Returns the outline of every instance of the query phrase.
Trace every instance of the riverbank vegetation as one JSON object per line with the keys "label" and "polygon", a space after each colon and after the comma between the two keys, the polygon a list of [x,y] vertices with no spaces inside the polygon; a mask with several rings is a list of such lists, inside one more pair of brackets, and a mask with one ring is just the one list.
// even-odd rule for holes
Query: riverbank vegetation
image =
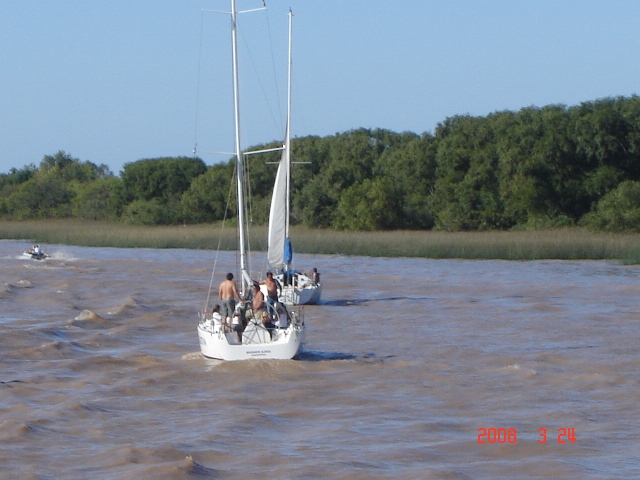
{"label": "riverbank vegetation", "polygon": [[[618,234],[594,232],[578,228],[567,228],[551,230],[529,231],[444,232],[440,231],[395,231],[361,232],[313,229],[297,226],[292,231],[297,253],[440,258],[525,260],[560,259],[570,260],[599,259],[621,260],[628,263],[640,263],[640,234]],[[40,220],[18,222],[0,221],[0,237],[6,239],[23,239],[31,243],[76,245],[101,247],[214,249],[233,250],[236,244],[236,234],[234,228],[222,228],[221,224],[176,226],[145,226],[104,222],[69,220]],[[250,231],[252,248],[257,251],[265,249],[266,228],[257,226]]]}
{"label": "riverbank vegetation", "polygon": [[[343,232],[334,238],[347,238],[347,232],[388,232],[409,231],[456,232],[533,231],[577,226],[596,232],[640,232],[640,96],[601,99],[571,107],[555,105],[494,113],[482,118],[463,115],[447,118],[431,134],[360,129],[321,138],[312,136],[292,140],[292,158],[306,165],[293,165],[292,190],[292,222],[299,227]],[[0,175],[0,217],[7,220],[64,219],[104,221],[126,225],[169,226],[207,224],[234,217],[235,204],[231,200],[234,160],[208,167],[201,158],[189,157],[145,159],[125,164],[119,175],[114,175],[107,166],[79,160],[62,151],[44,157],[38,166],[32,164]],[[278,161],[278,152],[248,156],[246,166],[252,202],[248,217],[256,225],[265,225],[276,168],[268,162]],[[271,145],[257,145],[255,149],[277,146],[277,142]]]}

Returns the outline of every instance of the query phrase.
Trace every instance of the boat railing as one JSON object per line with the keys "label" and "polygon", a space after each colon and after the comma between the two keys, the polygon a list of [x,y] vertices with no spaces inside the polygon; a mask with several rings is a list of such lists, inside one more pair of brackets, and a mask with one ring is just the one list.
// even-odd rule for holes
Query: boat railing
{"label": "boat railing", "polygon": [[[278,302],[274,304],[266,303],[263,311],[268,317],[270,322],[276,327],[272,329],[268,328],[264,325],[263,318],[257,318],[253,311],[253,304],[249,301],[237,307],[233,317],[239,317],[232,321],[239,322],[243,325],[243,331],[249,329],[258,329],[268,331],[275,330],[282,331],[292,326],[296,329],[301,329],[304,325],[304,307],[293,308],[287,307],[284,303]],[[199,324],[203,329],[214,333],[218,332],[225,333],[229,333],[234,332],[234,325],[229,325],[224,319],[219,324],[214,321],[212,311],[205,309],[198,312],[199,320]],[[284,315],[286,318],[286,322],[281,322]]]}

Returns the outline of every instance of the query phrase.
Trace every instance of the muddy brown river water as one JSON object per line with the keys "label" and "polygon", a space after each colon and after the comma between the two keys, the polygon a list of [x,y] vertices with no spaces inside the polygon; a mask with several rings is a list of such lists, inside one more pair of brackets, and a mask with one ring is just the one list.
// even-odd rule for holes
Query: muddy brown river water
{"label": "muddy brown river water", "polygon": [[[546,261],[524,262],[443,260],[297,255],[298,269],[319,268],[323,282],[323,304],[304,307],[307,327],[305,350],[297,361],[220,362],[201,357],[196,331],[197,311],[205,300],[215,253],[205,251],[89,248],[45,244],[50,259],[40,262],[21,257],[28,243],[0,240],[0,479],[173,479],[204,478],[340,479],[640,478],[640,267],[601,261]],[[235,255],[222,251],[218,260],[216,282],[235,266]]]}

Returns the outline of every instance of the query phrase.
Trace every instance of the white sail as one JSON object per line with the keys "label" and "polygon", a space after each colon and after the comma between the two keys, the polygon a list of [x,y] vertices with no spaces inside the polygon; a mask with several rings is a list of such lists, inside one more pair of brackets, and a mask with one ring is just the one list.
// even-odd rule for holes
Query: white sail
{"label": "white sail", "polygon": [[287,234],[287,202],[288,192],[287,157],[288,151],[285,145],[281,158],[275,180],[270,209],[269,219],[268,240],[268,254],[267,258],[269,265],[273,268],[280,269],[284,267],[285,263],[284,255],[285,247],[285,241]]}
{"label": "white sail", "polygon": [[287,119],[283,149],[274,185],[270,209],[268,236],[268,249],[267,260],[269,265],[277,270],[288,269],[292,261],[292,249],[289,239],[289,224],[290,200],[289,196],[290,180],[290,167],[291,163],[290,144],[291,100],[291,55],[292,49],[291,38],[292,13],[290,9],[289,14],[289,44],[288,67]]}
{"label": "white sail", "polygon": [[289,305],[300,305],[320,302],[322,287],[316,276],[312,278],[291,268],[292,263],[293,249],[289,237],[290,192],[291,164],[290,132],[291,120],[291,60],[292,56],[291,33],[291,20],[292,14],[290,10],[289,17],[289,52],[288,85],[288,99],[287,122],[283,150],[275,182],[270,211],[268,238],[268,253],[267,258],[269,265],[280,272],[274,277],[281,286],[279,297],[280,301]]}

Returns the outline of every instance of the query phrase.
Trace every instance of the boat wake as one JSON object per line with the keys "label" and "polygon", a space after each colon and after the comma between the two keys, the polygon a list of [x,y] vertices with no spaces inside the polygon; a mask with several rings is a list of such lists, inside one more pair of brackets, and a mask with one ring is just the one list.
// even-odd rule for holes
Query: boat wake
{"label": "boat wake", "polygon": [[536,375],[537,373],[535,370],[521,367],[519,364],[508,365],[508,366],[497,369],[497,371],[502,372],[512,372],[520,374],[527,377]]}
{"label": "boat wake", "polygon": [[371,363],[382,362],[389,358],[381,358],[372,353],[368,354],[358,355],[340,352],[302,351],[296,358],[301,361],[315,362],[330,361],[343,361],[364,362]]}
{"label": "boat wake", "polygon": [[200,351],[195,351],[197,352],[193,352],[182,355],[181,359],[186,361],[201,360],[203,357]]}
{"label": "boat wake", "polygon": [[63,261],[76,261],[80,259],[76,257],[75,257],[68,252],[63,250],[59,251],[57,251],[51,252],[49,258],[54,260]]}

